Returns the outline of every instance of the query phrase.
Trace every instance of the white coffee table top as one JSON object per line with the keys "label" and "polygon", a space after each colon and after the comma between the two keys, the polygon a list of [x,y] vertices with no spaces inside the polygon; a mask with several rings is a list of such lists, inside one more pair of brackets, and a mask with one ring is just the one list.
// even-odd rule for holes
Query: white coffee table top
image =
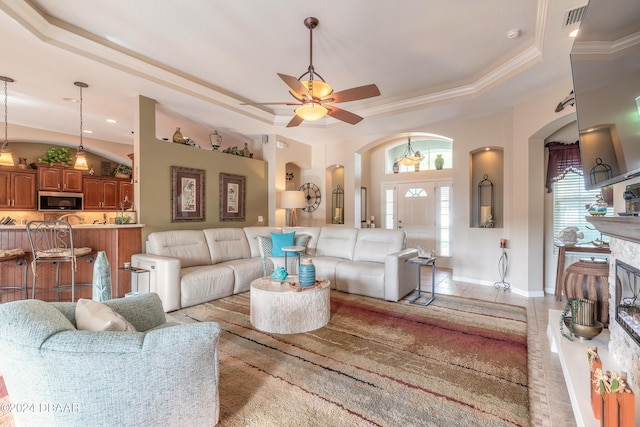
{"label": "white coffee table top", "polygon": [[283,334],[299,333],[317,329],[322,327],[328,323],[330,314],[330,281],[326,279],[317,279],[315,286],[301,287],[296,284],[298,276],[292,275],[282,282],[268,277],[256,279],[251,284],[250,307],[250,319],[253,326],[262,331]]}

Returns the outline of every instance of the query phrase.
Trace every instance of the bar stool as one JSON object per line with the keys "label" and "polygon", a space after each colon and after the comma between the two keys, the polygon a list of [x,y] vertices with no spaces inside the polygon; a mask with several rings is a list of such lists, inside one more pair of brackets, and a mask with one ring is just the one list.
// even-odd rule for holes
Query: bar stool
{"label": "bar stool", "polygon": [[28,266],[27,255],[22,249],[13,249],[11,250],[0,250],[0,263],[14,261],[17,267],[22,267],[22,280],[21,284],[15,284],[11,285],[7,284],[7,281],[2,280],[0,284],[0,296],[3,292],[20,290],[23,291],[24,300],[28,298],[27,273]]}
{"label": "bar stool", "polygon": [[[75,276],[77,259],[84,258],[89,262],[93,262],[94,251],[89,247],[74,248],[73,230],[70,224],[63,220],[45,220],[43,221],[31,221],[27,223],[26,229],[33,256],[32,266],[33,270],[32,298],[35,299],[36,283],[38,271],[38,264],[43,263],[53,264],[55,268],[55,277],[54,288],[58,302],[60,298],[60,292],[71,291],[71,302],[75,301],[75,286],[93,286],[89,284],[75,284]],[[69,263],[71,267],[71,283],[64,285],[59,284],[61,263]]]}

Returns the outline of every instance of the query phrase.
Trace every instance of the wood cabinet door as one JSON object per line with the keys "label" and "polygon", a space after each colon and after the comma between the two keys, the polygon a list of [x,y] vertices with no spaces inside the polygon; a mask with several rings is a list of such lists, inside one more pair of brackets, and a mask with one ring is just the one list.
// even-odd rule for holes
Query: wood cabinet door
{"label": "wood cabinet door", "polygon": [[12,198],[13,200],[11,208],[16,209],[31,210],[36,209],[36,177],[34,173],[22,172],[13,172],[11,178]]}
{"label": "wood cabinet door", "polygon": [[62,180],[62,170],[58,168],[48,167],[38,167],[38,186],[39,190],[54,191],[62,191],[61,178]]}
{"label": "wood cabinet door", "polygon": [[119,202],[125,202],[125,209],[130,209],[134,207],[134,193],[133,186],[130,181],[119,181]]}
{"label": "wood cabinet door", "polygon": [[120,200],[118,200],[118,181],[112,180],[103,180],[102,183],[102,193],[103,197],[102,202],[103,202],[102,207],[106,210],[118,210]]}
{"label": "wood cabinet door", "polygon": [[97,179],[89,178],[85,178],[83,186],[84,186],[83,192],[84,194],[84,209],[91,209],[98,210],[102,208],[101,180]]}
{"label": "wood cabinet door", "polygon": [[4,209],[10,207],[11,201],[10,172],[6,171],[0,171],[0,208]]}
{"label": "wood cabinet door", "polygon": [[62,175],[63,191],[70,192],[83,192],[83,180],[82,182],[83,175],[81,170],[67,169],[62,169]]}

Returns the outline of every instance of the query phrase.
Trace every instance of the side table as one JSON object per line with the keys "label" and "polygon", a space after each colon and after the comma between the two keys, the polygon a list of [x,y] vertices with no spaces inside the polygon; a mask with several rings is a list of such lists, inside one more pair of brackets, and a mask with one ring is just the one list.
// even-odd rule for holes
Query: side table
{"label": "side table", "polygon": [[[141,274],[147,274],[147,290],[150,291],[150,283],[149,285],[150,277],[150,270],[134,267],[127,267],[129,268],[122,267],[118,267],[119,273],[116,288],[116,298],[120,298],[120,272],[130,272],[130,291],[138,293],[140,292],[140,288],[139,283]],[[134,288],[134,277],[135,279],[135,291]]]}
{"label": "side table", "polygon": [[305,248],[304,246],[289,246],[285,247],[282,247],[282,251],[284,252],[284,264],[285,270],[289,273],[288,269],[287,258],[288,254],[291,253],[296,254],[298,259],[298,270],[297,268],[296,273],[299,271],[301,254],[302,253],[304,252]]}
{"label": "side table", "polygon": [[[434,257],[420,258],[422,257],[415,257],[406,261],[409,263],[418,265],[418,282],[417,286],[418,294],[415,298],[409,301],[412,304],[426,306],[435,300],[435,266],[436,258]],[[427,299],[424,303],[418,302],[422,295],[421,292],[421,266],[427,266],[431,265],[432,269],[431,276],[431,297]]]}

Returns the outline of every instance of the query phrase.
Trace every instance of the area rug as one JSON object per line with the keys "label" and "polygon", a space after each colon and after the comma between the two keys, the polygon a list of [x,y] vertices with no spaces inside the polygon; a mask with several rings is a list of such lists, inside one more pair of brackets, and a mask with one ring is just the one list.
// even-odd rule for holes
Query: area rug
{"label": "area rug", "polygon": [[413,306],[406,302],[394,303],[332,291],[330,320],[327,326],[308,333],[285,335],[265,333],[253,328],[249,320],[249,292],[176,311],[168,316],[178,322],[217,321],[222,327],[219,349],[220,377],[220,426],[529,426],[529,402],[527,384],[527,340],[526,310],[522,307],[456,297],[440,296],[428,307]]}

